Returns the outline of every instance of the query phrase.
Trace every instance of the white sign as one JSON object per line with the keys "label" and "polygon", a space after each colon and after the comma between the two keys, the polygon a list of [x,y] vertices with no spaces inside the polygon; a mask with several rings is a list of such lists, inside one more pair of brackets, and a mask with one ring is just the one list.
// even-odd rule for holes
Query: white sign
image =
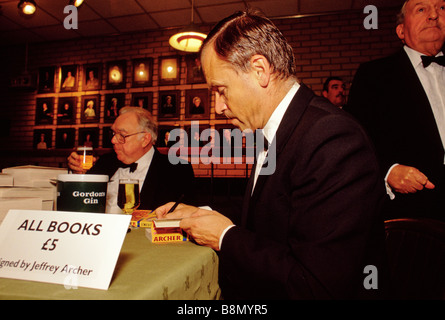
{"label": "white sign", "polygon": [[20,210],[10,210],[0,227],[0,277],[43,282],[62,284],[68,289],[80,287],[84,287],[107,290],[131,219],[131,215],[123,215],[71,212]]}

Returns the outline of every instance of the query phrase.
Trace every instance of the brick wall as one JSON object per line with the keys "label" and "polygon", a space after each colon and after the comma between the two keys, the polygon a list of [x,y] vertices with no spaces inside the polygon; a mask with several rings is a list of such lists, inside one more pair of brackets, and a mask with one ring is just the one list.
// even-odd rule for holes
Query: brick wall
{"label": "brick wall", "polygon": [[395,32],[395,20],[396,10],[379,10],[378,30],[366,30],[363,25],[363,21],[366,15],[360,12],[310,17],[300,19],[282,20],[275,22],[293,46],[297,62],[297,70],[299,78],[307,85],[311,87],[317,94],[321,94],[322,86],[325,79],[330,76],[341,76],[347,83],[351,83],[356,70],[361,63],[391,54],[401,47],[401,43]]}
{"label": "brick wall", "polygon": [[[167,121],[159,120],[161,126],[187,127],[191,121],[185,119],[185,99],[187,90],[208,88],[204,83],[189,84],[187,80],[187,56],[172,49],[168,44],[168,40],[174,30],[144,32],[115,36],[35,44],[29,44],[28,70],[35,75],[41,67],[56,66],[56,72],[63,66],[75,64],[79,66],[79,89],[75,92],[60,92],[60,81],[55,83],[55,93],[39,93],[35,90],[19,90],[9,88],[9,78],[22,73],[25,65],[25,46],[3,46],[0,51],[5,76],[0,78],[0,93],[2,97],[0,104],[0,155],[0,167],[25,163],[45,165],[64,166],[64,160],[71,150],[56,149],[46,150],[35,150],[34,134],[36,130],[48,130],[51,134],[51,146],[55,147],[56,129],[74,128],[75,145],[79,140],[79,131],[85,128],[98,128],[98,152],[108,151],[102,145],[104,129],[112,124],[104,120],[105,95],[113,93],[122,93],[125,97],[125,104],[130,104],[133,95],[140,93],[152,93],[153,115],[158,116],[160,92],[165,91],[178,90],[181,109],[179,119]],[[334,75],[343,77],[349,84],[352,80],[355,72],[360,63],[390,54],[401,47],[394,30],[395,10],[381,9],[379,13],[378,30],[366,30],[363,25],[365,14],[358,12],[278,20],[274,21],[293,46],[297,61],[297,67],[299,79],[313,89],[317,94],[321,94],[322,84],[327,77]],[[94,91],[85,91],[83,80],[84,64],[99,63],[105,68],[107,62],[114,60],[126,60],[126,78],[131,79],[132,71],[132,60],[139,58],[153,58],[152,87],[133,88],[130,80],[123,89],[106,89],[106,74],[102,71],[102,89]],[[35,125],[36,101],[40,98],[54,98],[55,108],[60,98],[77,97],[77,113],[73,124],[58,124],[55,120],[47,124]],[[194,164],[197,176],[209,176],[213,170],[214,176],[229,177],[245,177],[251,167],[244,164],[222,164],[218,165]],[[158,71],[160,58],[173,55],[179,56],[181,70],[179,85],[160,85]],[[82,123],[81,114],[82,96],[100,94],[100,120],[96,123]],[[214,111],[214,99],[213,96],[208,99],[211,107],[209,117],[199,123],[213,128],[228,124],[227,120],[216,117]],[[203,27],[203,31],[208,31],[209,27]]]}

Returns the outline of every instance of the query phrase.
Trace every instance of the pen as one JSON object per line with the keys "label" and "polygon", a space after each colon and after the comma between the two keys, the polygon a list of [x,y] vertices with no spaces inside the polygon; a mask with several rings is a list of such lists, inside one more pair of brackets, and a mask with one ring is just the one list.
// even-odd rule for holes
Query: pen
{"label": "pen", "polygon": [[184,197],[184,194],[182,194],[173,206],[167,213],[167,214],[173,212],[177,207],[180,203]]}

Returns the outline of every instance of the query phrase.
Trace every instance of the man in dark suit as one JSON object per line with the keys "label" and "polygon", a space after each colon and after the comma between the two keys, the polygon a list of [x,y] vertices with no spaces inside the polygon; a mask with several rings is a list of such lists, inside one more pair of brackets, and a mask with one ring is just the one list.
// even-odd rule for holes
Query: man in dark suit
{"label": "man in dark suit", "polygon": [[429,63],[423,61],[437,56],[445,59],[441,50],[445,41],[445,0],[424,0],[422,1],[406,1],[401,11],[396,31],[405,46],[401,51],[392,56],[363,64],[357,71],[352,85],[346,110],[358,118],[368,131],[376,146],[381,167],[382,182],[385,179],[389,196],[385,207],[385,218],[425,217],[445,220],[445,155],[444,151],[445,133],[445,70],[440,61]]}
{"label": "man in dark suit", "polygon": [[[240,129],[261,129],[270,146],[267,151],[261,150],[254,166],[246,192],[242,214],[236,224],[218,212],[181,204],[169,217],[182,217],[180,225],[200,244],[213,248],[219,255],[219,282],[225,299],[332,299],[356,298],[381,294],[383,287],[385,251],[383,245],[383,222],[379,215],[379,205],[384,195],[384,189],[378,178],[378,166],[372,146],[361,126],[350,116],[321,97],[317,97],[309,88],[297,82],[293,50],[272,22],[258,14],[247,12],[239,12],[220,22],[208,36],[202,47],[201,58],[207,83],[215,94],[215,108],[218,113],[224,113]],[[371,289],[363,283],[365,266],[374,266],[378,272],[378,289]],[[156,214],[162,219],[173,204],[170,203],[157,209]]]}
{"label": "man in dark suit", "polygon": [[159,153],[153,145],[157,137],[157,125],[149,112],[145,109],[137,107],[125,107],[120,110],[120,114],[111,127],[113,135],[112,141],[114,152],[101,156],[90,170],[86,171],[81,169],[79,156],[74,152],[68,158],[69,167],[76,173],[101,174],[109,175],[110,181],[107,192],[107,206],[106,211],[112,213],[120,213],[121,209],[117,205],[117,198],[119,179],[138,179],[141,187],[140,196],[141,203],[138,209],[154,209],[163,204],[170,201],[176,201],[183,193],[187,201],[192,201],[194,186],[194,176],[193,169],[189,163],[184,164],[180,163],[175,165],[171,164],[167,156]]}

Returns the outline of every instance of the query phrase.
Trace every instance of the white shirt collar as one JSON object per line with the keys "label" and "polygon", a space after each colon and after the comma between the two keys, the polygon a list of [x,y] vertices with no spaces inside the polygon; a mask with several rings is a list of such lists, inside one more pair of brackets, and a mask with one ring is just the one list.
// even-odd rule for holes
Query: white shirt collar
{"label": "white shirt collar", "polygon": [[279,126],[284,115],[291,101],[296,93],[300,87],[299,83],[295,82],[291,89],[290,89],[286,95],[274,111],[266,124],[263,129],[263,134],[269,143],[272,143]]}
{"label": "white shirt collar", "polygon": [[[404,48],[405,52],[406,52],[410,60],[414,67],[415,68],[419,66],[423,66],[421,56],[426,54],[423,54],[405,45]],[[436,57],[444,55],[443,54],[443,52],[441,50],[436,56]]]}
{"label": "white shirt collar", "polygon": [[135,172],[137,172],[146,171],[146,170],[149,166],[152,160],[154,153],[154,147],[150,147],[152,148],[148,151],[140,158],[136,161],[134,162],[138,164],[137,168]]}

